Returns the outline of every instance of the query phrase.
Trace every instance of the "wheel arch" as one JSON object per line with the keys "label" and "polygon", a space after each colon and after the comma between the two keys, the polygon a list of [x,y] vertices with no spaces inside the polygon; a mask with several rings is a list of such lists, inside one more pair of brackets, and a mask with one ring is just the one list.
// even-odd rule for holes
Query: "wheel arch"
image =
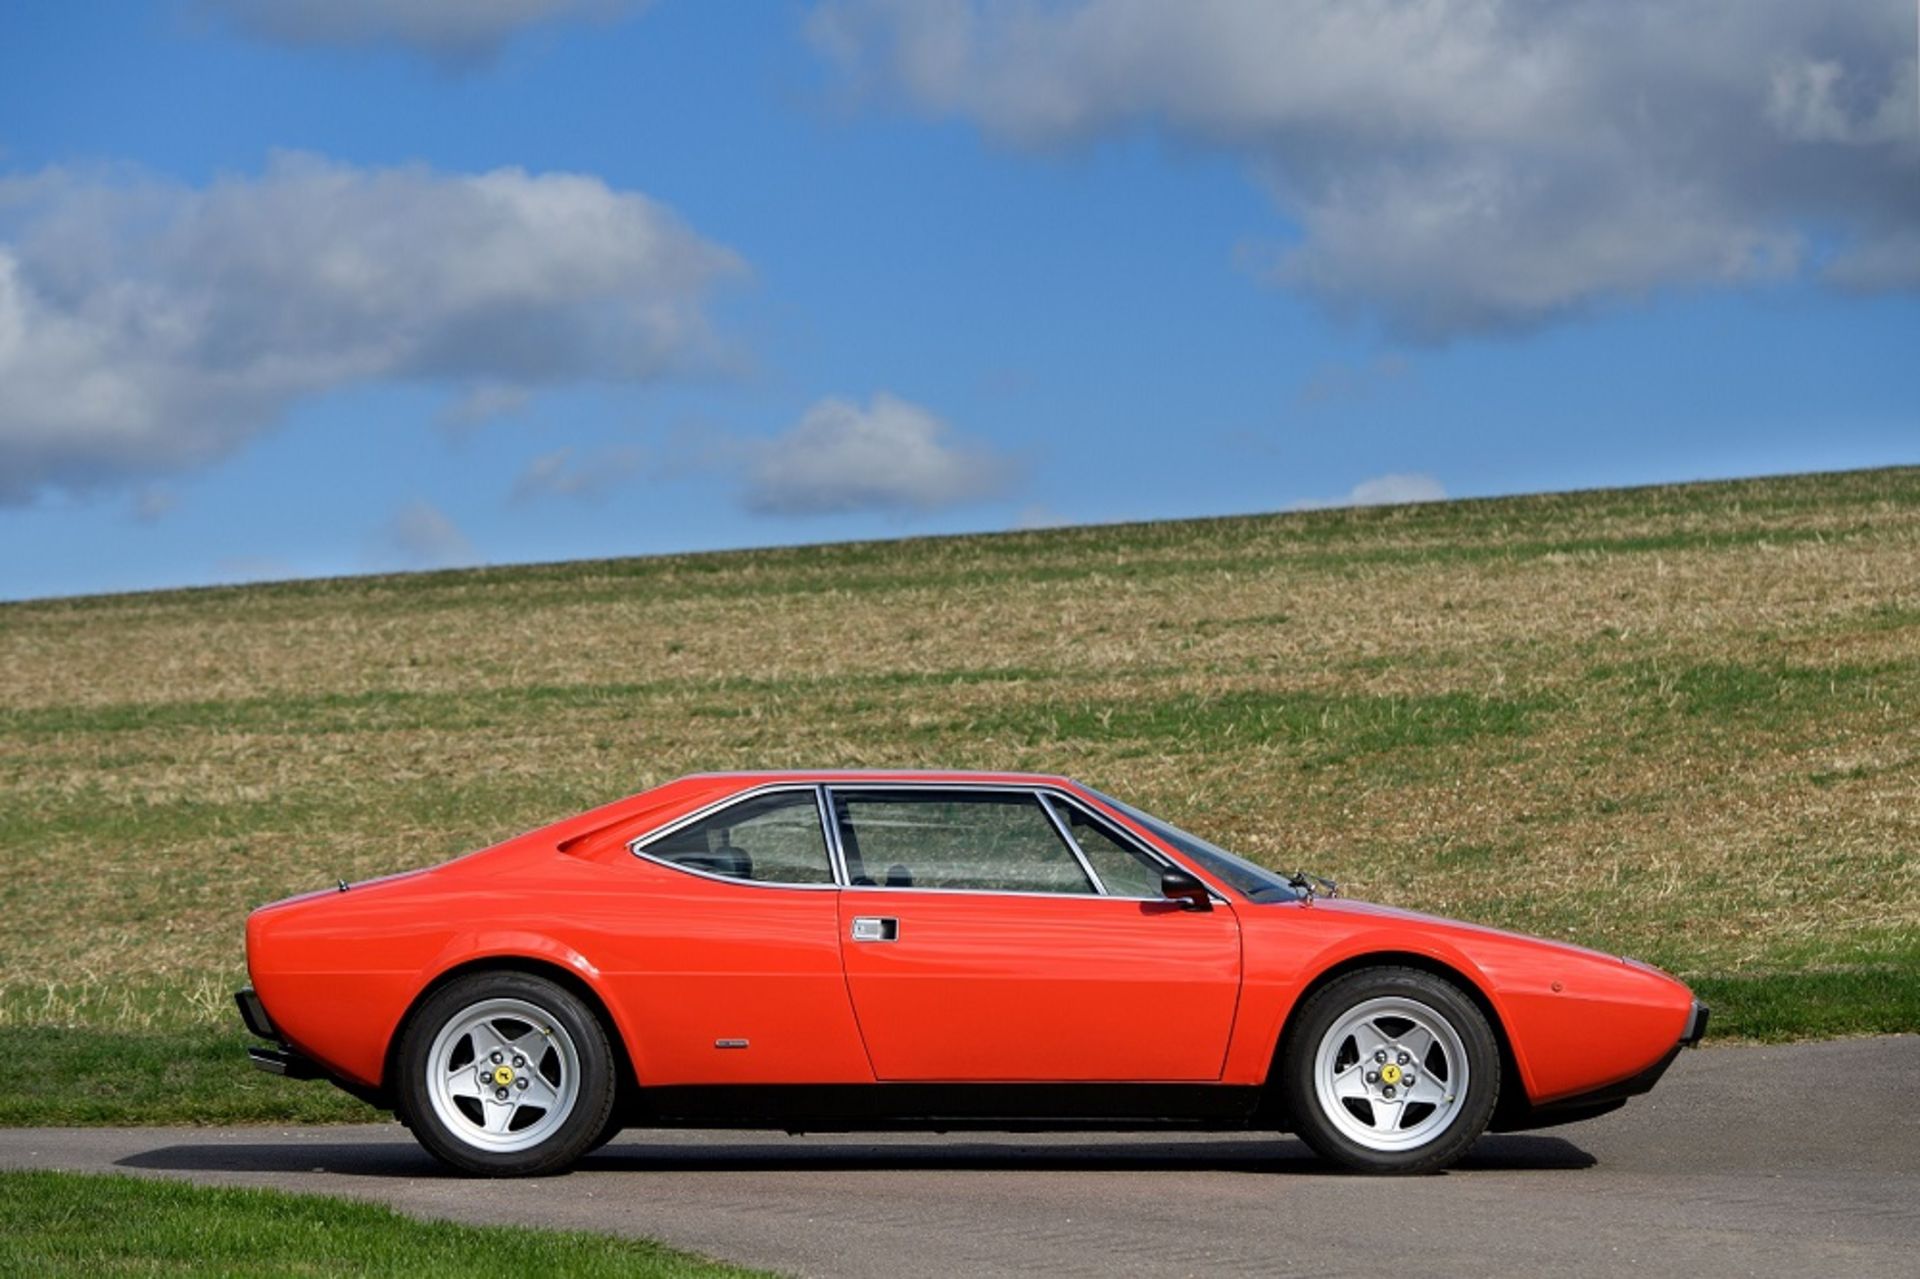
{"label": "wheel arch", "polygon": [[401,1016],[389,1038],[383,1058],[382,1091],[390,1093],[394,1085],[399,1048],[417,1011],[437,992],[458,979],[480,973],[519,973],[549,980],[580,999],[605,1029],[616,1062],[616,1108],[631,1105],[638,1092],[638,1073],[619,1021],[594,985],[574,969],[548,958],[516,953],[499,953],[473,957],[448,967],[422,986]]}
{"label": "wheel arch", "polygon": [[1280,1106],[1281,1091],[1277,1086],[1281,1065],[1299,1020],[1301,1010],[1319,990],[1353,972],[1376,967],[1400,967],[1423,971],[1452,985],[1473,1002],[1487,1020],[1498,1050],[1501,1070],[1500,1089],[1495,1103],[1494,1123],[1517,1111],[1524,1111],[1530,1103],[1509,1033],[1498,1008],[1481,984],[1457,966],[1428,954],[1410,951],[1387,950],[1366,952],[1346,957],[1317,973],[1299,992],[1288,1011],[1273,1049],[1265,1090],[1272,1105]]}

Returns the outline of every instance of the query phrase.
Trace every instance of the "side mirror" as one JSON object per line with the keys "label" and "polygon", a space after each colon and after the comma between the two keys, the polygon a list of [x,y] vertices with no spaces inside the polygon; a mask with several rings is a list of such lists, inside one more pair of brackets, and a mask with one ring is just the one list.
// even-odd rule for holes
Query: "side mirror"
{"label": "side mirror", "polygon": [[1164,898],[1178,902],[1184,911],[1209,911],[1213,908],[1210,891],[1197,877],[1182,869],[1174,867],[1168,867],[1162,870],[1161,889]]}

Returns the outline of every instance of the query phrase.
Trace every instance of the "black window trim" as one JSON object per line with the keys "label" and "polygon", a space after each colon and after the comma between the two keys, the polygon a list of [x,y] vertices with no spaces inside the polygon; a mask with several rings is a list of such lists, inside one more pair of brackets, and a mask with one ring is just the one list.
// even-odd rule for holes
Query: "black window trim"
{"label": "black window trim", "polygon": [[[1041,793],[1051,801],[1065,803],[1083,815],[1115,842],[1141,853],[1162,870],[1172,868],[1187,871],[1187,867],[1135,835],[1131,830],[1072,795],[1052,788],[1046,788]],[[1143,901],[1167,901],[1164,896],[1139,896],[1111,894],[1120,900]],[[1203,878],[1211,899],[1223,903],[1229,900]],[[1070,824],[1062,822],[1067,829],[1071,840]]]}
{"label": "black window trim", "polygon": [[[1094,790],[1093,795],[1099,802],[1099,808],[1087,810],[1094,812],[1110,827],[1124,827],[1131,837],[1133,821],[1143,817],[1152,823],[1173,827],[1171,822]],[[1217,901],[1230,901],[1213,881],[1220,879],[1237,899],[1258,905],[1281,904],[1278,902],[1261,902],[1224,879],[1203,860],[1195,856],[1196,866],[1190,867],[1182,860],[1175,859],[1173,854],[1164,852],[1155,846],[1153,852],[1192,873],[1197,874],[1208,887],[1211,897]],[[1218,849],[1232,860],[1245,863],[1268,874],[1275,873],[1225,849]],[[1209,842],[1202,837],[1183,832],[1199,842]],[[1193,856],[1175,847],[1181,857]],[[1303,899],[1297,896],[1287,901],[1297,902]],[[1141,838],[1135,837],[1135,843],[1145,843]],[[1155,839],[1160,838],[1155,831]]]}
{"label": "black window trim", "polygon": [[[829,836],[822,785],[816,783],[781,782],[768,784],[733,793],[635,838],[628,843],[629,852],[650,863],[692,876],[732,885],[785,890],[837,890],[844,886],[845,872],[837,857],[837,841]],[[831,882],[821,883],[745,879],[668,860],[646,851],[648,846],[737,805],[770,795],[788,791],[811,793],[827,852]]]}
{"label": "black window trim", "polygon": [[1056,900],[1113,899],[1075,841],[1063,834],[1044,797],[1056,793],[1055,788],[1016,784],[870,780],[825,782],[829,836],[844,875],[847,871],[839,833],[840,811],[834,801],[834,791],[861,792],[908,791],[912,790],[956,792],[962,794],[1003,794],[1024,795],[1032,798],[1091,884],[1092,892],[1052,892],[1036,890],[913,887],[903,888],[877,884],[844,884],[847,891],[908,892],[954,895],[1027,897]]}
{"label": "black window trim", "polygon": [[[771,782],[735,792],[628,841],[629,852],[654,865],[715,882],[762,889],[900,892],[907,891],[952,895],[1034,897],[1054,900],[1099,899],[1141,902],[1165,901],[1165,897],[1123,895],[1110,892],[1054,805],[1064,803],[1094,821],[1107,834],[1163,867],[1188,868],[1082,798],[1054,785],[873,779],[803,782],[789,781]],[[929,887],[893,888],[880,884],[853,885],[839,831],[839,811],[834,802],[833,791],[921,790],[958,792],[965,794],[1023,794],[1033,797],[1093,885],[1092,893]],[[647,846],[743,802],[785,791],[813,793],[834,882],[816,883],[743,879],[667,860],[646,851]],[[1230,900],[1203,877],[1213,900],[1225,903]]]}

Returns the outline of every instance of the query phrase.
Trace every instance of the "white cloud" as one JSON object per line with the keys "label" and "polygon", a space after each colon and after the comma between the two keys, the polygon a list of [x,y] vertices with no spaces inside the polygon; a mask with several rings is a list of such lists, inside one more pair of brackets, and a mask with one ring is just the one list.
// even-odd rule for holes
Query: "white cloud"
{"label": "white cloud", "polygon": [[1017,514],[1011,527],[1013,531],[1030,531],[1051,529],[1068,526],[1071,521],[1046,503],[1034,502],[1023,506]]}
{"label": "white cloud", "polygon": [[750,449],[744,506],[761,515],[802,516],[874,511],[924,512],[996,498],[1010,491],[1014,477],[1011,461],[982,447],[952,440],[947,425],[927,409],[882,391],[874,394],[866,406],[839,398],[824,399],[812,406],[795,426],[777,438]]}
{"label": "white cloud", "polygon": [[1388,385],[1400,381],[1409,375],[1410,367],[1406,358],[1398,353],[1388,352],[1376,355],[1358,364],[1329,363],[1315,370],[1299,388],[1296,398],[1301,405],[1312,406],[1362,399]]}
{"label": "white cloud", "polygon": [[399,562],[409,567],[448,567],[469,564],[475,560],[474,548],[468,538],[446,514],[430,502],[420,498],[402,507],[380,531],[379,548],[385,558],[398,557]]}
{"label": "white cloud", "polygon": [[1835,282],[1858,288],[1913,288],[1917,268],[1908,232],[1920,219],[1920,109],[1911,6],[1872,0],[1358,0],[1093,0],[926,4],[897,0],[827,0],[810,22],[815,42],[859,92],[899,96],[928,114],[964,117],[1021,146],[1066,146],[1145,126],[1242,157],[1302,237],[1271,255],[1270,278],[1341,309],[1380,315],[1394,331],[1422,341],[1533,325],[1594,305],[1667,287],[1740,285],[1820,269],[1818,245],[1838,243]]}
{"label": "white cloud", "polygon": [[735,255],[699,237],[659,204],[590,176],[506,169],[456,176],[418,167],[367,171],[300,154],[278,154],[259,178],[229,177],[199,190],[136,175],[80,175],[58,169],[0,181],[0,502],[180,469],[223,456],[273,424],[292,401],[354,384],[406,381],[453,387],[643,381],[717,367],[725,359],[705,320],[704,304],[716,283],[743,270]]}
{"label": "white cloud", "polygon": [[136,522],[143,524],[155,524],[162,520],[176,508],[179,500],[177,494],[163,486],[149,485],[143,487],[133,495],[132,515]]}
{"label": "white cloud", "polygon": [[1889,233],[1870,242],[1846,248],[1836,255],[1826,268],[1825,275],[1830,282],[1853,291],[1877,293],[1900,291],[1920,291],[1920,226]]}
{"label": "white cloud", "polygon": [[435,423],[449,432],[462,432],[500,418],[523,414],[532,401],[532,393],[525,387],[494,383],[483,383],[473,387],[447,403],[436,416]]}
{"label": "white cloud", "polygon": [[532,458],[516,480],[511,495],[514,501],[526,501],[542,498],[561,498],[599,500],[623,485],[639,472],[647,458],[642,451],[631,447],[609,447],[580,454],[570,446]]}
{"label": "white cloud", "polygon": [[392,46],[409,48],[448,65],[468,65],[492,59],[508,39],[521,30],[553,21],[581,18],[607,20],[638,7],[646,0],[201,0],[203,4],[249,35],[279,43],[350,48]]}
{"label": "white cloud", "polygon": [[1366,479],[1355,485],[1345,497],[1331,500],[1307,499],[1292,503],[1288,509],[1301,510],[1378,506],[1441,501],[1447,496],[1443,485],[1433,476],[1423,473],[1391,473]]}
{"label": "white cloud", "polygon": [[1430,475],[1419,473],[1391,473],[1361,481],[1349,492],[1346,504],[1356,506],[1392,505],[1445,500],[1446,492],[1440,482]]}

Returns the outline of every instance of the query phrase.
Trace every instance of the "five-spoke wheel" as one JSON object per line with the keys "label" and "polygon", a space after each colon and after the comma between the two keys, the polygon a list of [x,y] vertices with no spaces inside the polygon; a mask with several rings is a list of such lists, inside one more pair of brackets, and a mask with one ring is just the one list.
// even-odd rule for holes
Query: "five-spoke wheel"
{"label": "five-spoke wheel", "polygon": [[603,1026],[575,995],[551,981],[520,972],[468,974],[437,990],[410,1019],[400,1047],[399,1103],[402,1114],[427,1150],[463,1171],[492,1175],[522,1175],[559,1170],[587,1151],[609,1127],[614,1101],[612,1054]]}
{"label": "five-spoke wheel", "polygon": [[1358,1171],[1427,1172],[1452,1162],[1478,1137],[1491,1117],[1499,1086],[1499,1052],[1484,1015],[1457,987],[1427,972],[1399,967],[1379,967],[1349,973],[1317,991],[1301,1009],[1284,1050],[1281,1081],[1296,1132],[1324,1157]]}

